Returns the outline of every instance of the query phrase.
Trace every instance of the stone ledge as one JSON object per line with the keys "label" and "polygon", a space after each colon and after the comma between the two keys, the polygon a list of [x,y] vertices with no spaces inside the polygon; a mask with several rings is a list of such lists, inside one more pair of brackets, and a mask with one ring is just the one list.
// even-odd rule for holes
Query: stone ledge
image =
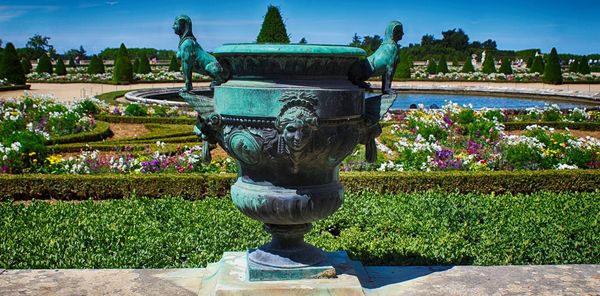
{"label": "stone ledge", "polygon": [[[529,266],[400,266],[378,266],[366,267],[367,279],[360,279],[365,295],[536,295],[600,295],[600,265],[547,265],[543,266],[531,265]],[[101,269],[91,270],[87,269],[37,270],[0,270],[0,295],[198,295],[202,279],[206,278],[206,270],[202,268],[196,269]]]}

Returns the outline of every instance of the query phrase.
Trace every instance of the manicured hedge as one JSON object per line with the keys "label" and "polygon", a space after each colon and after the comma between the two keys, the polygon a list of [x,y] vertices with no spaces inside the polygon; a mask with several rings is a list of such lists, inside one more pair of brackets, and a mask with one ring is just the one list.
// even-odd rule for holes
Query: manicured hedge
{"label": "manicured hedge", "polygon": [[31,85],[11,85],[9,86],[0,86],[0,91],[21,90],[26,90],[31,88]]}
{"label": "manicured hedge", "polygon": [[[14,199],[19,200],[42,199],[80,200],[89,198],[104,199],[128,197],[134,194],[151,197],[176,196],[191,199],[197,199],[209,196],[224,196],[228,194],[230,185],[235,181],[235,174],[161,174],[127,175],[108,174],[104,175],[32,175],[0,175],[0,197],[4,199]],[[429,190],[452,192],[456,191],[464,193],[472,192],[485,193],[527,193],[541,191],[561,192],[570,191],[588,192],[600,189],[600,171],[584,170],[572,171],[528,171],[506,172],[361,172],[342,173],[341,178],[347,191],[366,190],[379,193],[419,192]]]}
{"label": "manicured hedge", "polygon": [[73,134],[57,137],[49,140],[47,144],[58,144],[75,143],[90,142],[99,141],[107,138],[113,135],[110,129],[110,124],[106,122],[100,121],[96,121],[96,127],[92,131]]}
{"label": "manicured hedge", "polygon": [[[346,250],[352,258],[368,265],[439,265],[456,264],[493,265],[516,264],[600,264],[600,224],[597,219],[600,208],[600,191],[592,193],[538,193],[530,195],[489,195],[446,193],[390,194],[382,195],[364,192],[347,194],[342,208],[330,217],[316,223],[306,239],[310,243],[327,250]],[[96,202],[88,200],[80,203],[35,201],[28,203],[0,202],[0,268],[10,269],[53,268],[147,268],[200,267],[219,260],[225,251],[242,251],[266,243],[270,238],[258,222],[245,217],[234,207],[229,199],[210,198],[198,201],[189,201],[179,198],[137,198]]]}
{"label": "manicured hedge", "polygon": [[192,125],[196,123],[196,118],[177,118],[153,117],[131,116],[126,116],[104,115],[98,115],[96,119],[112,123],[124,123],[141,124],[148,123],[171,124],[179,124]]}

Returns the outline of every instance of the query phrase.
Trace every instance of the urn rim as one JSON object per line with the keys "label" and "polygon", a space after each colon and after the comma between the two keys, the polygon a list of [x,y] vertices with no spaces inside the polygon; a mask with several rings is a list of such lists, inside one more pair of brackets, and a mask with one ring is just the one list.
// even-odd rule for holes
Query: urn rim
{"label": "urn rim", "polygon": [[304,56],[324,56],[347,57],[356,57],[358,58],[366,56],[366,52],[360,48],[343,45],[315,44],[291,44],[263,43],[259,44],[255,43],[229,43],[216,48],[213,52],[215,56],[236,55],[291,55],[295,56],[299,55]]}

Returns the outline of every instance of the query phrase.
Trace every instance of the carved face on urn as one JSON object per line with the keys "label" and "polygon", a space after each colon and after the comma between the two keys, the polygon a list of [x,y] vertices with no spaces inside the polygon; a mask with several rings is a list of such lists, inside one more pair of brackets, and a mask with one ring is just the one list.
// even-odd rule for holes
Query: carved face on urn
{"label": "carved face on urn", "polygon": [[292,151],[300,151],[309,143],[313,133],[317,126],[317,119],[311,111],[303,107],[297,106],[289,109],[277,120],[277,128],[280,132],[288,148]]}

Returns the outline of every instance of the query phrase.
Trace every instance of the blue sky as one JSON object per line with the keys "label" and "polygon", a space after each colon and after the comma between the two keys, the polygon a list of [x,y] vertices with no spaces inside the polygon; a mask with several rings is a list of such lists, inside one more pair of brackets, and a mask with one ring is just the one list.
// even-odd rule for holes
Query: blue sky
{"label": "blue sky", "polygon": [[37,33],[51,37],[50,43],[56,47],[59,53],[82,45],[90,53],[96,53],[107,47],[117,47],[122,41],[129,47],[153,47],[161,49],[176,49],[178,40],[171,30],[173,19],[180,14],[187,14],[193,19],[195,36],[206,50],[211,50],[226,42],[254,42],[268,4],[280,6],[293,43],[304,37],[311,43],[348,44],[355,32],[361,35],[383,34],[385,27],[390,20],[399,20],[404,24],[405,36],[400,45],[406,46],[410,43],[419,43],[422,35],[432,34],[441,39],[441,31],[454,28],[463,28],[472,40],[484,41],[489,38],[496,40],[500,49],[540,48],[547,53],[553,45],[562,53],[574,53],[579,54],[600,53],[600,0],[542,1],[514,0],[494,1],[465,1],[461,0],[443,1],[351,1],[278,0],[268,1],[214,1],[126,1],[122,0],[92,1],[0,1],[0,37],[5,43],[11,41],[18,47],[24,46],[28,38]]}

